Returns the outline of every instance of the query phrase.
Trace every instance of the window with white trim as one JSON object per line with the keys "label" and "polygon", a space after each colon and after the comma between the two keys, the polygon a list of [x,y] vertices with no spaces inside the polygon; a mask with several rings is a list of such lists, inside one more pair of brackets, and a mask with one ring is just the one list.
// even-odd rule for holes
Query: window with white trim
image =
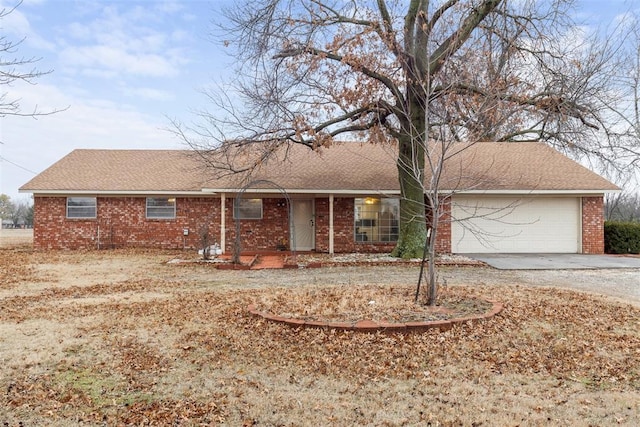
{"label": "window with white trim", "polygon": [[94,197],[67,197],[66,206],[66,217],[76,219],[89,219],[96,218],[97,207],[96,198]]}
{"label": "window with white trim", "polygon": [[258,198],[250,199],[243,199],[234,199],[233,214],[234,219],[242,219],[257,220],[262,219],[263,214],[263,210],[262,199]]}
{"label": "window with white trim", "polygon": [[355,204],[354,233],[356,242],[371,242],[375,243],[384,242],[395,242],[398,240],[399,226],[399,199],[395,198],[380,198],[369,197],[365,198],[355,198]]}
{"label": "window with white trim", "polygon": [[174,219],[176,215],[176,198],[169,198],[147,197],[146,200],[146,218],[151,219]]}

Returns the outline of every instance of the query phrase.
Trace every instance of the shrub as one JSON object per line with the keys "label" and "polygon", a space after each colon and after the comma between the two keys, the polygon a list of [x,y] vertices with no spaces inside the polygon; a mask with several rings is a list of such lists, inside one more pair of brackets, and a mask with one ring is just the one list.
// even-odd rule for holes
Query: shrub
{"label": "shrub", "polygon": [[628,222],[606,221],[604,227],[604,234],[605,252],[613,254],[640,254],[640,223],[632,222]]}

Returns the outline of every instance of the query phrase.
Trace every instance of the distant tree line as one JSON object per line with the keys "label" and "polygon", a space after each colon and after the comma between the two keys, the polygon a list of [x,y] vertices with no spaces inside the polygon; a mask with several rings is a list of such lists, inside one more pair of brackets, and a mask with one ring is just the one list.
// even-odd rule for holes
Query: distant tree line
{"label": "distant tree line", "polygon": [[0,219],[2,219],[2,228],[31,228],[33,224],[34,207],[30,201],[24,200],[14,202],[7,194],[0,194]]}
{"label": "distant tree line", "polygon": [[623,192],[615,195],[610,195],[605,198],[605,217],[607,221],[630,222],[640,222],[640,193],[635,193]]}

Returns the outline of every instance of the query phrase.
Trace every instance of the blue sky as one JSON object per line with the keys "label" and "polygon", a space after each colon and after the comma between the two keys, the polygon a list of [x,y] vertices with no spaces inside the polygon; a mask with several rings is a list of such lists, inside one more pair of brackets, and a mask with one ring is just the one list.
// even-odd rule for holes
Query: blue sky
{"label": "blue sky", "polygon": [[[216,80],[229,77],[230,57],[209,37],[214,28],[211,23],[224,3],[212,1],[94,1],[25,0],[16,10],[2,20],[1,26],[6,37],[15,41],[25,38],[18,50],[18,56],[42,58],[36,65],[39,70],[53,72],[36,80],[36,85],[17,83],[8,89],[10,99],[20,98],[23,112],[30,112],[36,105],[42,111],[69,108],[54,115],[39,118],[7,117],[0,119],[0,157],[0,191],[18,200],[29,196],[17,193],[18,187],[75,148],[185,148],[166,128],[170,126],[168,117],[186,121],[193,120],[192,111],[207,106],[201,90]],[[1,7],[11,7],[16,1],[0,0]]]}
{"label": "blue sky", "polygon": [[[41,111],[69,108],[59,113],[35,119],[15,117],[0,118],[0,193],[6,193],[15,200],[26,199],[28,195],[18,195],[18,187],[74,149],[81,148],[181,149],[186,147],[167,130],[171,117],[188,123],[194,119],[193,111],[207,107],[207,101],[201,92],[203,88],[232,78],[233,65],[224,48],[212,41],[213,21],[218,18],[220,9],[234,0],[117,1],[103,0],[24,0],[17,10],[2,20],[0,29],[8,39],[15,41],[25,39],[19,47],[18,56],[42,58],[37,64],[38,70],[54,72],[38,79],[36,85],[18,83],[7,89],[9,98],[20,98],[23,112],[28,112],[37,106]],[[581,0],[578,11],[580,19],[595,25],[608,26],[620,14],[628,10],[634,3],[626,0]],[[0,8],[12,7],[18,0],[0,0]]]}

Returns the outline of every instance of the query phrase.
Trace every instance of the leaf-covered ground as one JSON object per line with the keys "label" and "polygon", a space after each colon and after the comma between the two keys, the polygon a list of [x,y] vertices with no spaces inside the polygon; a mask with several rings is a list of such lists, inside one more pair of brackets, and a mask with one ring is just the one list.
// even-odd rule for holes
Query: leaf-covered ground
{"label": "leaf-covered ground", "polygon": [[417,277],[417,267],[341,267],[311,270],[251,271],[219,271],[200,265],[177,266],[165,264],[174,254],[150,251],[40,253],[0,249],[0,420],[3,425],[285,425],[630,425],[640,425],[640,307],[602,297],[556,288],[501,282],[497,273],[480,268],[446,269],[448,295],[470,295],[504,302],[505,311],[488,321],[472,325],[464,324],[447,331],[403,335],[373,334],[292,328],[263,321],[246,313],[247,304],[290,296],[287,304],[308,294],[326,298],[349,285],[380,306],[386,299],[365,292],[408,288]]}
{"label": "leaf-covered ground", "polygon": [[308,286],[299,289],[283,288],[274,288],[267,292],[261,293],[256,299],[255,306],[260,311],[283,317],[311,321],[356,323],[361,320],[368,320],[393,323],[422,322],[477,317],[490,311],[493,306],[492,302],[480,298],[468,289],[457,287],[450,289],[444,287],[440,290],[437,305],[429,306],[419,303],[414,305],[416,285],[402,285],[390,286],[367,284],[368,285]]}

